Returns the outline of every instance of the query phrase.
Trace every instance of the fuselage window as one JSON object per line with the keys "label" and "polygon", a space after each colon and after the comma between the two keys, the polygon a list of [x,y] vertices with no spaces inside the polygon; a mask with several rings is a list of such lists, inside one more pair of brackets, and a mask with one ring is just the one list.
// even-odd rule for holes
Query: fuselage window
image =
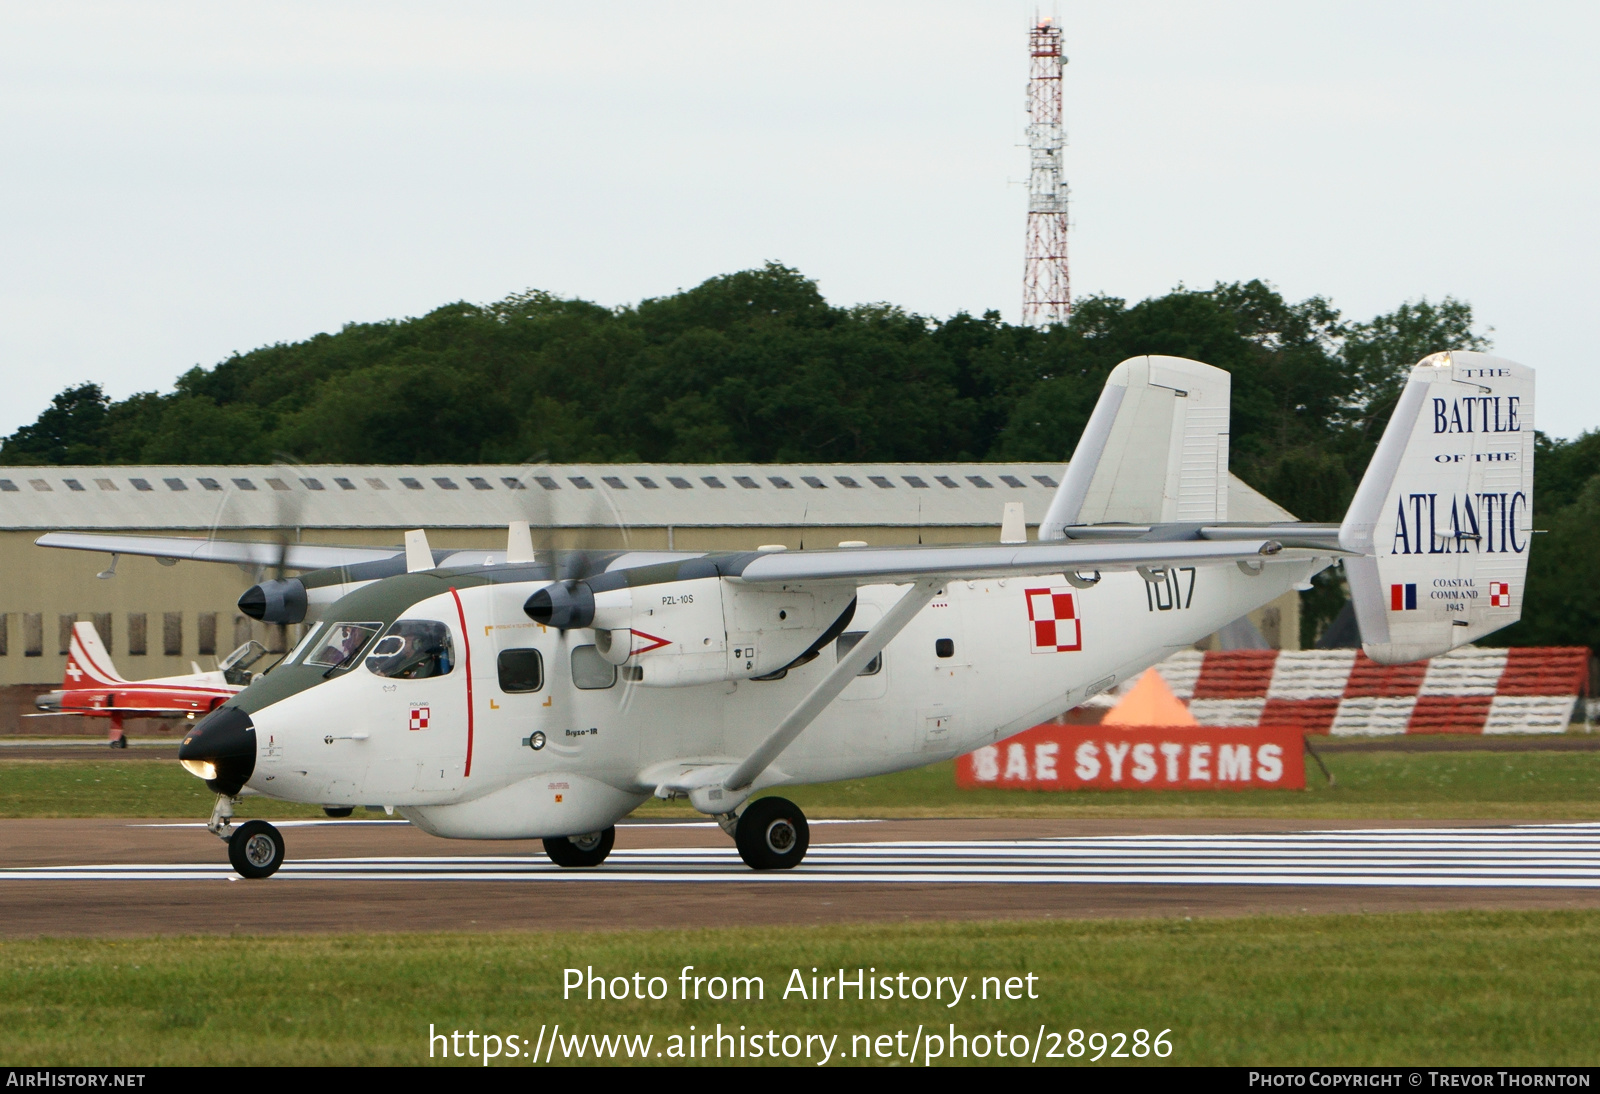
{"label": "fuselage window", "polygon": [[574,647],[571,656],[571,668],[573,683],[576,688],[584,690],[596,690],[609,688],[615,685],[617,674],[616,667],[603,659],[593,644]]}
{"label": "fuselage window", "polygon": [[304,663],[309,666],[323,667],[338,670],[346,669],[353,664],[372,638],[382,629],[381,623],[332,623],[326,629],[312,648]]}
{"label": "fuselage window", "polygon": [[423,620],[400,620],[393,624],[379,641],[366,661],[367,669],[382,677],[404,679],[422,679],[446,675],[452,671],[454,663],[453,641],[448,627],[442,622]]}
{"label": "fuselage window", "polygon": [[[855,631],[842,633],[836,641],[836,660],[842,660],[865,636],[867,632],[863,631]],[[858,676],[867,676],[874,675],[881,671],[883,656],[881,652],[872,658],[865,667],[858,672]]]}
{"label": "fuselage window", "polygon": [[542,656],[539,650],[530,648],[505,649],[499,653],[497,665],[500,688],[505,693],[527,693],[541,690],[544,682]]}
{"label": "fuselage window", "polygon": [[950,658],[954,656],[954,643],[952,639],[946,638],[941,638],[936,640],[935,647],[936,656],[941,659],[946,658]]}

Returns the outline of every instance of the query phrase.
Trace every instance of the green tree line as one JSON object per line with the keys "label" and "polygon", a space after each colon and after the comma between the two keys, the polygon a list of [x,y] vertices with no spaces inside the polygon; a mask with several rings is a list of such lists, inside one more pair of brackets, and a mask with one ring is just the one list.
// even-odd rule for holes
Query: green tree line
{"label": "green tree line", "polygon": [[[181,375],[170,393],[145,392],[114,402],[93,382],[69,387],[33,422],[0,441],[0,464],[261,463],[285,457],[304,462],[820,461],[1065,460],[1076,442],[1110,369],[1130,355],[1171,354],[1205,361],[1233,373],[1232,471],[1306,520],[1337,520],[1347,505],[1411,365],[1435,350],[1489,347],[1464,301],[1411,301],[1366,322],[1346,320],[1323,296],[1292,303],[1262,280],[1175,291],[1135,303],[1104,295],[1080,300],[1069,322],[1043,329],[1007,324],[994,312],[935,319],[883,304],[835,307],[796,269],[772,264],[712,279],[683,292],[616,309],[530,290],[487,305],[451,303],[418,318],[346,325],[340,332],[253,350]],[[1571,442],[1540,438],[1536,515],[1550,532],[1537,543],[1529,596],[1560,584],[1543,560],[1592,554],[1578,529],[1600,512],[1600,439],[1590,434]],[[1600,602],[1572,616],[1530,618],[1516,629],[1521,641],[1591,642]],[[1306,595],[1306,639],[1314,636],[1342,602],[1335,581]]]}

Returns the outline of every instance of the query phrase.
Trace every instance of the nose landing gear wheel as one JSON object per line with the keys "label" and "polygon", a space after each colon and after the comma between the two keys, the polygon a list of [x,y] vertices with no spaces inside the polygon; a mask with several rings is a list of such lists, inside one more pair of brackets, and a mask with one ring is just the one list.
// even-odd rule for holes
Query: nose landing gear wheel
{"label": "nose landing gear wheel", "polygon": [[345,807],[323,806],[323,812],[330,818],[340,819],[350,817],[353,813],[353,807]]}
{"label": "nose landing gear wheel", "polygon": [[756,870],[790,869],[802,862],[809,845],[809,828],[803,813],[794,803],[782,798],[770,797],[753,801],[739,817],[735,831],[735,842],[741,857],[747,865]]}
{"label": "nose landing gear wheel", "polygon": [[279,830],[264,821],[250,820],[239,826],[229,838],[229,859],[235,870],[246,879],[259,879],[275,874],[284,861],[285,849],[283,838]]}
{"label": "nose landing gear wheel", "polygon": [[611,826],[600,832],[577,836],[547,838],[542,841],[547,856],[558,866],[572,868],[597,866],[604,862],[615,843],[615,827]]}

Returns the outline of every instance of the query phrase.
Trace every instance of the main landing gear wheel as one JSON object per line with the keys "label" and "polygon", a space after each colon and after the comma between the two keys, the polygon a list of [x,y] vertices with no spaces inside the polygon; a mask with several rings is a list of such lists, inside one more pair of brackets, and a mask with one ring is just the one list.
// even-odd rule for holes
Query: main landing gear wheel
{"label": "main landing gear wheel", "polygon": [[802,862],[809,845],[809,828],[803,813],[797,805],[783,798],[769,797],[753,801],[739,816],[734,835],[740,856],[749,867],[756,870],[790,869]]}
{"label": "main landing gear wheel", "polygon": [[327,817],[338,819],[347,818],[353,814],[354,807],[342,807],[324,806],[323,811]]}
{"label": "main landing gear wheel", "polygon": [[542,842],[547,856],[559,866],[570,868],[595,867],[603,863],[614,846],[615,838],[615,827],[611,826],[602,831],[579,836],[546,838]]}
{"label": "main landing gear wheel", "polygon": [[240,875],[248,879],[265,878],[275,873],[284,861],[285,847],[282,835],[272,824],[259,820],[250,820],[241,825],[233,832],[228,841],[230,862]]}

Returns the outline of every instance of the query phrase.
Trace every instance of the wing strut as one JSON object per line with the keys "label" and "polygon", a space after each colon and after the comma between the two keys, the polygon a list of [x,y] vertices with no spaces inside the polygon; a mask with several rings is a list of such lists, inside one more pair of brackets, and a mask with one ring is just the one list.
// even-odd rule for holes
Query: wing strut
{"label": "wing strut", "polygon": [[750,755],[723,778],[715,777],[728,768],[699,769],[690,776],[693,782],[674,780],[662,789],[687,791],[694,807],[708,814],[730,813],[746,796],[752,784],[846,687],[926,605],[946,583],[942,576],[919,577],[907,592],[895,603]]}

